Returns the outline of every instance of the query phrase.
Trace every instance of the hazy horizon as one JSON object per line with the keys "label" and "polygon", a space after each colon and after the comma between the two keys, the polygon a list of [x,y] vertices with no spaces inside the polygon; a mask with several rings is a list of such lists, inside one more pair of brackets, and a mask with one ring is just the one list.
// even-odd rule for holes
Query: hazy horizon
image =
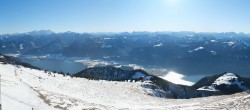
{"label": "hazy horizon", "polygon": [[120,32],[147,31],[152,32],[171,31],[175,32],[182,31],[207,32],[238,32],[250,33],[249,27],[250,23],[250,15],[248,11],[250,8],[248,5],[250,1],[240,0],[185,0],[110,0],[105,0],[101,1],[97,0],[75,0],[71,1],[65,0],[24,0],[20,1],[12,0],[0,0],[0,12],[1,16],[0,21],[1,26],[0,31],[1,34],[14,33],[22,33],[34,30],[42,30],[47,29],[52,30],[55,32],[64,32],[69,31],[82,33],[83,32],[95,33],[100,32]]}
{"label": "hazy horizon", "polygon": [[0,35],[9,34],[20,34],[33,32],[46,31],[50,31],[56,33],[56,34],[61,33],[65,33],[70,32],[82,34],[86,33],[91,34],[102,34],[109,33],[113,34],[111,33],[115,34],[128,33],[134,33],[138,32],[138,33],[142,32],[153,33],[179,33],[183,32],[198,33],[231,33],[242,34],[240,33],[246,34],[250,34],[250,33],[240,32],[229,31],[227,32],[216,32],[210,31],[212,32],[207,31],[209,32],[202,31],[198,32],[199,31],[120,31],[114,32],[116,31],[111,32],[113,31],[101,32],[87,32],[81,31],[83,32],[69,31],[55,31],[47,29],[48,30],[42,29],[40,30],[33,30],[24,32],[20,32],[6,33],[0,33]]}

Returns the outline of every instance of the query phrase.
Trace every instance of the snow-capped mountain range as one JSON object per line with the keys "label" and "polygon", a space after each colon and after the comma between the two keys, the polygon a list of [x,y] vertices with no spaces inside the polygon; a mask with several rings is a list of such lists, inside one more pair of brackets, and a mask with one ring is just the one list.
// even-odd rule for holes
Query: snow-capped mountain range
{"label": "snow-capped mountain range", "polygon": [[162,67],[168,69],[176,69],[178,73],[181,73],[187,75],[198,73],[206,74],[219,73],[226,71],[232,71],[245,76],[249,76],[248,72],[250,71],[250,42],[250,38],[249,34],[237,33],[230,32],[226,33],[206,33],[184,32],[143,32],[121,33],[99,33],[101,34],[93,33],[75,33],[73,32],[57,33],[47,30],[40,31],[35,31],[26,33],[14,34],[8,34],[0,35],[0,52],[6,54],[6,53],[26,55],[34,55],[59,54],[68,57],[87,57],[95,59],[100,59],[108,61],[127,62],[144,66],[151,65]]}

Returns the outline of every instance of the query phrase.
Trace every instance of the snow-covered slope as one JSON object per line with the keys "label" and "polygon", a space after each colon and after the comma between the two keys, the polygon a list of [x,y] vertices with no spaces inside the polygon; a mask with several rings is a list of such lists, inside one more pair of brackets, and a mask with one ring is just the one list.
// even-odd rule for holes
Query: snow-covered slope
{"label": "snow-covered slope", "polygon": [[226,73],[222,75],[217,78],[212,84],[208,86],[204,86],[197,89],[197,90],[214,91],[220,91],[225,93],[228,94],[242,91],[247,90],[250,88],[246,86],[246,82],[244,82],[244,81],[240,79],[240,77],[233,73]]}
{"label": "snow-covered slope", "polygon": [[39,99],[39,94],[28,85],[21,81],[23,80],[18,77],[19,74],[23,74],[21,72],[17,72],[16,73],[14,72],[18,70],[21,71],[21,69],[19,70],[16,66],[10,65],[6,65],[0,64],[1,83],[1,94],[2,110],[17,110],[15,109],[24,110],[30,110],[33,108],[41,110],[48,110],[52,107],[50,107],[46,104],[44,102],[40,97]]}
{"label": "snow-covered slope", "polygon": [[28,68],[20,66],[16,66],[8,64],[0,64],[1,84],[1,88],[2,92],[1,94],[3,110],[30,110],[33,108],[36,110],[46,110],[67,109],[71,110],[90,109],[159,109],[214,109],[227,108],[242,109],[246,109],[250,108],[250,94],[246,92],[232,95],[222,96],[216,96],[203,98],[185,99],[168,99],[164,98],[154,97],[155,92],[159,93],[163,91],[153,91],[149,88],[141,87],[147,85],[147,83],[139,82],[122,82],[97,80],[90,80],[82,78],[72,78],[68,76],[64,76],[56,73],[46,73],[43,71]]}
{"label": "snow-covered slope", "polygon": [[[90,80],[82,78],[72,78],[68,76],[64,76],[56,73],[46,73],[43,71],[27,68],[20,66],[19,67],[7,64],[0,64],[0,71],[2,78],[2,95],[3,109],[14,110],[18,108],[21,110],[25,110],[33,108],[41,110],[62,109],[69,109],[78,110],[84,108],[88,109],[93,108],[108,109],[127,108],[151,108],[147,101],[143,101],[143,99],[147,99],[153,102],[157,99],[153,97],[155,92],[148,88],[143,88],[144,83],[138,82],[126,82],[104,81],[100,81]],[[141,106],[145,104],[147,106]],[[147,94],[151,94],[152,96]]]}
{"label": "snow-covered slope", "polygon": [[245,88],[247,87],[243,86],[244,82],[238,80],[238,77],[233,73],[227,73],[223,75],[217,79],[216,80],[213,84],[214,85],[220,85],[224,84],[229,85],[237,85],[242,89],[247,89]]}

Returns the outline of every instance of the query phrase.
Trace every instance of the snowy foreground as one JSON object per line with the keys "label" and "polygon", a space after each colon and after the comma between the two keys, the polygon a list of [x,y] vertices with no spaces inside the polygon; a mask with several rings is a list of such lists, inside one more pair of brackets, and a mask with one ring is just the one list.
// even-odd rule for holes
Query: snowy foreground
{"label": "snowy foreground", "polygon": [[2,110],[32,110],[32,108],[35,110],[56,110],[61,109],[65,110],[67,109],[71,110],[94,109],[164,109],[228,109],[234,109],[245,110],[250,109],[250,94],[246,92],[230,95],[207,97],[203,98],[185,99],[168,99],[155,97],[147,94],[150,92],[150,90],[140,86],[144,84],[140,82],[127,82],[105,81],[97,81],[80,78],[71,78],[67,76],[63,76],[56,73],[49,74],[42,71],[17,66],[0,64],[1,84],[1,101],[3,106]]}

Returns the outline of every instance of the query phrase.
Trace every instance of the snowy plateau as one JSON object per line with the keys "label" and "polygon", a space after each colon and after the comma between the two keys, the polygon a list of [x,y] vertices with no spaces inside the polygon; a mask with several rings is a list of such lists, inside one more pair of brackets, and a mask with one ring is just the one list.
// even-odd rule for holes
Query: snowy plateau
{"label": "snowy plateau", "polygon": [[56,73],[50,73],[39,70],[28,68],[22,66],[18,66],[10,64],[6,64],[0,63],[1,85],[1,96],[2,110],[69,110],[100,109],[108,110],[117,109],[161,109],[165,110],[186,109],[190,110],[197,109],[197,110],[204,109],[231,109],[246,110],[250,108],[250,93],[249,91],[228,95],[215,96],[199,98],[187,99],[169,99],[156,97],[152,95],[147,95],[155,91],[149,91],[152,89],[143,88],[142,85],[147,82],[123,82],[98,80],[90,80],[83,78],[73,78]]}

